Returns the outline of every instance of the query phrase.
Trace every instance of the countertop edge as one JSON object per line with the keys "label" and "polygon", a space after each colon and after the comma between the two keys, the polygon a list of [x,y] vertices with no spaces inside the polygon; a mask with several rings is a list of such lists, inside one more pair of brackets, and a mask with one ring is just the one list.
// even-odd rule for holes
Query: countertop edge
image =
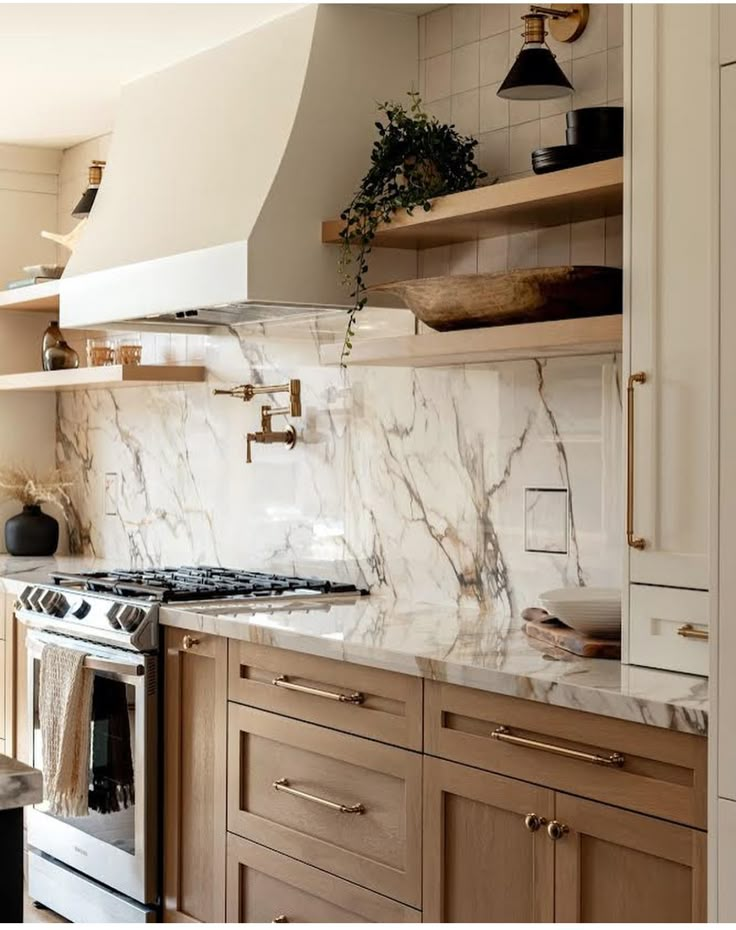
{"label": "countertop edge", "polygon": [[163,626],[196,631],[262,645],[302,652],[312,655],[463,686],[599,715],[700,736],[708,736],[708,712],[699,704],[618,694],[612,691],[582,684],[560,683],[544,678],[507,671],[476,667],[458,662],[400,652],[382,647],[345,642],[287,629],[273,627],[223,616],[206,615],[190,609],[186,610],[165,606],[161,608],[160,620]]}

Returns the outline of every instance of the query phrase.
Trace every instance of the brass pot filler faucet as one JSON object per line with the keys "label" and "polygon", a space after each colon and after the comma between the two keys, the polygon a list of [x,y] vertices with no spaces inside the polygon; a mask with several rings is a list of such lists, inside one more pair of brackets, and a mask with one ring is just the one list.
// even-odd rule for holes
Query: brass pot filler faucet
{"label": "brass pot filler faucet", "polygon": [[297,438],[295,428],[288,424],[285,430],[275,431],[272,427],[272,418],[279,415],[295,417],[301,417],[302,412],[301,399],[301,385],[299,379],[291,379],[288,383],[277,385],[262,385],[244,384],[227,390],[217,389],[213,390],[213,395],[226,395],[242,399],[246,403],[258,395],[284,393],[289,394],[289,404],[278,407],[264,404],[261,408],[261,431],[247,433],[247,447],[246,462],[250,464],[252,460],[251,451],[253,443],[264,444],[282,443],[290,449],[294,448]]}

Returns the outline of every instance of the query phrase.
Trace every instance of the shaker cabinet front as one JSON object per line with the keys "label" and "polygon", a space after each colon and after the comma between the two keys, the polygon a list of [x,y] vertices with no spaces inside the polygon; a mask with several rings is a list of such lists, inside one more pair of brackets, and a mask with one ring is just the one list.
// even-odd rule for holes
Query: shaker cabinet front
{"label": "shaker cabinet front", "polygon": [[554,868],[553,844],[547,837],[543,822],[553,820],[554,793],[549,790],[447,761],[425,757],[424,767],[423,906],[425,922],[513,923],[522,922],[550,922],[553,918]]}
{"label": "shaker cabinet front", "polygon": [[[709,553],[713,424],[718,243],[717,112],[718,103],[717,8],[711,5],[677,4],[633,4],[629,7],[626,142],[628,156],[625,183],[628,242],[625,252],[627,320],[623,360],[627,475],[625,526],[626,569],[629,583],[707,591],[709,587]],[[660,611],[643,619],[631,616],[629,622],[640,624],[639,635],[627,642],[630,662],[699,673],[699,656],[683,667],[682,644],[701,642],[709,633],[696,616],[672,646],[658,621],[667,620],[664,600]]]}

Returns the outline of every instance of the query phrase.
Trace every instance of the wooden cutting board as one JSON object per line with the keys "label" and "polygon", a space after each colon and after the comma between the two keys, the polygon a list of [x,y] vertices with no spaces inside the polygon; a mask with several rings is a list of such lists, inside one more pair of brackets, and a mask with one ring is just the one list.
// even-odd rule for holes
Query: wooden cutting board
{"label": "wooden cutting board", "polygon": [[524,631],[529,637],[581,657],[592,658],[621,659],[621,640],[603,639],[595,638],[567,627],[558,620],[543,618],[548,616],[542,609],[532,609],[523,611],[522,616],[525,620]]}

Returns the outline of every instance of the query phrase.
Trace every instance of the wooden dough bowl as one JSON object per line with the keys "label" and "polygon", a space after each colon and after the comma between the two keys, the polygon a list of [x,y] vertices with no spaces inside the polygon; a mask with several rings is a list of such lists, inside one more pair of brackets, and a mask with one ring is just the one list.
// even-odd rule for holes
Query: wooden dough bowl
{"label": "wooden dough bowl", "polygon": [[616,314],[622,312],[622,269],[599,266],[557,266],[531,269],[520,269],[496,273],[447,276],[392,282],[370,287],[368,291],[396,294],[414,312],[417,318],[432,328],[440,331],[508,324]]}

